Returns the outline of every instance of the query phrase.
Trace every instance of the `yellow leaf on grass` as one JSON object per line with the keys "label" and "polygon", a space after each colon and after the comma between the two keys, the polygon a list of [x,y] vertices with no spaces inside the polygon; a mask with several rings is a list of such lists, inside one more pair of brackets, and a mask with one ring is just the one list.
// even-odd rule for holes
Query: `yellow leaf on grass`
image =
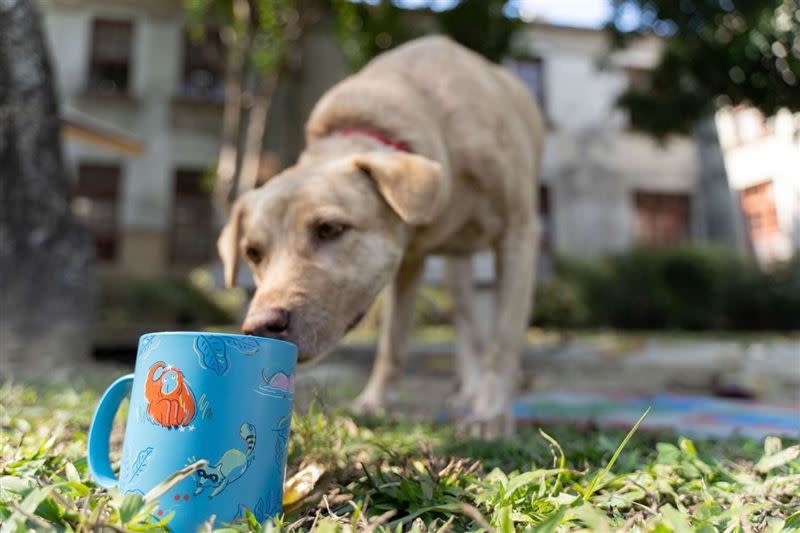
{"label": "yellow leaf on grass", "polygon": [[316,463],[312,463],[306,466],[285,482],[284,487],[283,506],[290,506],[309,495],[313,490],[316,484],[325,472],[325,467]]}

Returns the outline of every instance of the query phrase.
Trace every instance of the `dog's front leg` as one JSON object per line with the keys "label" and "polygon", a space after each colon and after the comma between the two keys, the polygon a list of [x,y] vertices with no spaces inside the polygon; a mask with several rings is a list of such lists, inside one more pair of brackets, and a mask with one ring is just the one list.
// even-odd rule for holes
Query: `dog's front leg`
{"label": "dog's front leg", "polygon": [[520,358],[532,304],[535,274],[535,265],[538,242],[538,228],[534,220],[525,220],[511,226],[495,247],[496,263],[496,290],[492,331],[488,340],[482,383],[473,404],[473,430],[480,436],[489,438],[502,434],[509,435],[513,432],[512,405],[520,368]]}
{"label": "dog's front leg", "polygon": [[454,320],[457,339],[456,354],[459,383],[458,391],[449,401],[450,405],[455,408],[469,407],[476,396],[481,385],[482,365],[480,358],[483,354],[485,345],[482,331],[475,308],[472,256],[448,257],[446,261],[445,276],[446,282],[453,299],[454,307]]}
{"label": "dog's front leg", "polygon": [[399,269],[393,282],[385,292],[380,336],[376,360],[368,383],[353,405],[354,410],[361,413],[372,413],[380,411],[383,406],[386,385],[401,372],[405,361],[406,344],[413,316],[414,302],[424,265],[424,258],[405,259]]}

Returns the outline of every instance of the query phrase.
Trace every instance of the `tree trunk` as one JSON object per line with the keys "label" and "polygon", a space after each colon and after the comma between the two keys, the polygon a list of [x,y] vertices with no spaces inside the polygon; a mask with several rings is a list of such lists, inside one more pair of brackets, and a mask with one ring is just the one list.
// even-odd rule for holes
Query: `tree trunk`
{"label": "tree trunk", "polygon": [[246,65],[251,52],[253,35],[251,20],[252,14],[248,3],[243,0],[236,0],[234,11],[238,25],[244,28],[244,33],[239,40],[234,35],[235,31],[228,27],[229,37],[223,40],[227,48],[227,65],[224,84],[225,94],[220,152],[218,162],[213,197],[216,210],[222,221],[228,216],[232,202],[235,198],[240,167],[241,125],[243,88],[246,72]]}
{"label": "tree trunk", "polygon": [[250,111],[242,160],[242,166],[238,182],[237,197],[252,189],[256,186],[263,149],[264,136],[269,109],[276,82],[274,76],[267,75],[259,81],[253,105]]}
{"label": "tree trunk", "polygon": [[217,166],[213,198],[218,213],[224,218],[228,214],[231,200],[231,190],[235,181],[238,170],[238,153],[241,110],[241,78],[230,67],[226,73],[225,92],[225,99],[220,151]]}
{"label": "tree trunk", "polygon": [[6,377],[21,370],[33,372],[77,363],[88,356],[94,281],[93,272],[93,246],[86,232],[71,213],[70,190],[62,159],[60,136],[60,122],[52,72],[38,13],[32,0],[7,0],[0,3],[0,196],[3,205],[0,211],[0,351],[2,355],[2,374]]}
{"label": "tree trunk", "polygon": [[724,159],[713,117],[706,117],[698,122],[693,132],[697,147],[700,166],[696,211],[699,216],[699,234],[704,240],[729,247],[741,253],[745,253],[746,249],[743,215],[729,183],[724,163]]}

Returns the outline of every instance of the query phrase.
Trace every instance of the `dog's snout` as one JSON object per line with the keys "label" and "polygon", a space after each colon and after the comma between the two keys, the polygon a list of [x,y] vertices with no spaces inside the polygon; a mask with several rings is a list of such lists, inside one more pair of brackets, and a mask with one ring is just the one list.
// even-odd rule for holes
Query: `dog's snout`
{"label": "dog's snout", "polygon": [[288,310],[280,308],[270,308],[258,312],[252,316],[248,316],[242,328],[243,334],[265,337],[269,337],[280,338],[288,329],[290,324],[291,314]]}

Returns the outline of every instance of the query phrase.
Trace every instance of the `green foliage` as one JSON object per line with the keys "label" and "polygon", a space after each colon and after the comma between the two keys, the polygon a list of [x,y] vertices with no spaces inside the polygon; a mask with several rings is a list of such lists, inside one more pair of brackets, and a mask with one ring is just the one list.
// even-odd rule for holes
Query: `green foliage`
{"label": "green foliage", "polygon": [[382,0],[375,5],[370,5],[362,3],[354,4],[348,0],[337,0],[337,11],[339,15],[339,35],[345,54],[354,70],[359,69],[375,56],[388,49],[423,35],[434,29],[424,24],[420,26],[419,21],[412,22],[412,17],[422,18],[418,12],[401,9],[388,0]]}
{"label": "green foliage", "polygon": [[508,50],[513,33],[523,25],[520,19],[506,16],[503,12],[506,1],[468,0],[462,0],[451,9],[445,10],[437,14],[436,18],[442,31],[463,45],[479,53],[494,62],[499,62],[504,59]]}
{"label": "green foliage", "polygon": [[222,41],[230,50],[250,48],[246,60],[255,71],[262,74],[274,73],[283,66],[291,41],[297,37],[297,23],[300,16],[298,0],[183,0],[190,36],[197,40],[205,39],[207,32],[219,32]]}
{"label": "green foliage", "polygon": [[359,68],[380,52],[426,34],[439,33],[447,35],[456,41],[493,61],[497,62],[504,58],[509,48],[512,35],[523,23],[517,18],[508,16],[502,12],[507,0],[460,0],[446,10],[434,11],[427,7],[412,10],[399,7],[389,0],[381,0],[375,5],[360,3],[354,5],[347,0],[335,0],[339,17],[339,33],[345,52],[354,68]]}
{"label": "green foliage", "polygon": [[223,294],[209,286],[208,273],[198,271],[193,274],[189,280],[166,278],[121,278],[117,276],[101,277],[98,292],[98,316],[102,325],[146,323],[156,322],[189,325],[194,324],[230,324],[236,321],[236,308],[242,301],[238,294]]}
{"label": "green foliage", "polygon": [[460,0],[446,10],[434,11],[427,7],[419,9],[404,9],[389,0],[366,3],[347,0],[252,0],[241,2],[255,9],[256,15],[248,27],[247,21],[236,13],[236,0],[184,0],[190,32],[197,39],[201,39],[207,29],[222,32],[227,42],[234,44],[242,42],[249,29],[254,30],[253,45],[253,65],[261,72],[271,72],[281,67],[289,48],[300,36],[304,27],[303,18],[313,11],[324,15],[333,14],[337,22],[337,31],[345,52],[354,68],[359,68],[380,52],[426,34],[442,33],[494,61],[499,61],[506,55],[513,32],[523,24],[518,18],[502,13],[507,0]]}
{"label": "green foliage", "polygon": [[765,329],[800,330],[800,253],[791,262],[778,265],[768,272],[743,268],[733,273],[726,286],[724,301],[724,310],[728,325],[733,329]]}
{"label": "green foliage", "polygon": [[538,285],[536,289],[532,322],[538,326],[561,328],[575,328],[589,325],[590,311],[583,294],[577,284],[558,277],[555,277]]}
{"label": "green foliage", "polygon": [[[486,442],[467,439],[448,426],[437,426],[400,419],[359,419],[314,408],[293,418],[288,474],[313,461],[328,469],[315,491],[273,523],[258,524],[252,514],[237,524],[213,524],[217,531],[293,531],[346,532],[369,529],[385,532],[406,531],[462,531],[492,528],[498,531],[615,531],[624,529],[653,532],[680,531],[791,531],[800,522],[800,445],[771,437],[762,444],[751,440],[693,441],[664,434],[646,434],[616,431],[586,432],[570,426],[550,426],[547,433],[524,426],[514,440]],[[59,530],[162,530],[166,523],[151,521],[153,507],[142,497],[99,489],[89,480],[85,456],[88,423],[99,394],[77,380],[36,387],[8,384],[1,388],[4,408],[0,417],[0,522],[6,531],[55,528]],[[119,433],[113,433],[112,449],[118,453]]]}
{"label": "green foliage", "polygon": [[299,16],[295,0],[260,0],[257,18],[258,31],[254,34],[252,59],[255,69],[262,73],[275,71],[282,67],[285,58],[292,39],[292,21]]}
{"label": "green foliage", "polygon": [[624,327],[642,328],[717,329],[724,326],[721,319],[721,294],[729,274],[728,267],[736,268],[740,262],[732,255],[723,250],[701,247],[688,246],[671,249],[657,250],[640,249],[610,257],[607,264],[611,277],[609,285],[591,287],[590,291],[595,292],[598,298],[605,296],[609,322]]}
{"label": "green foliage", "polygon": [[800,327],[800,259],[765,271],[724,249],[693,244],[667,249],[638,249],[597,260],[557,259],[555,279],[544,284],[538,291],[533,320],[536,324],[561,327],[592,326],[607,326],[636,329],[737,330],[792,330]]}
{"label": "green foliage", "polygon": [[[414,301],[413,323],[414,327],[440,326],[452,324],[454,308],[452,299],[449,291],[442,287],[427,285],[423,285],[419,290]],[[378,328],[383,310],[384,295],[382,292],[372,305],[360,325],[359,330],[374,330]]]}
{"label": "green foliage", "polygon": [[451,324],[453,320],[454,306],[451,296],[448,290],[441,287],[423,286],[419,291],[415,301],[414,320],[413,322],[415,326],[437,326]]}
{"label": "green foliage", "polygon": [[214,3],[212,0],[184,0],[183,5],[187,20],[187,27],[190,37],[197,41],[203,39],[205,30],[207,24],[222,25],[228,25],[233,24],[232,1]]}
{"label": "green foliage", "polygon": [[[619,104],[629,111],[634,126],[661,137],[671,132],[689,133],[698,119],[712,111],[714,104],[734,104],[747,103],[757,106],[769,116],[782,107],[800,111],[800,48],[796,39],[800,31],[800,20],[797,0],[766,0],[762,1],[734,0],[707,1],[697,0],[614,0],[614,15],[608,27],[613,31],[616,44],[622,45],[643,34],[653,33],[668,37],[660,63],[652,73],[652,86],[644,90],[631,89],[621,97]],[[628,32],[631,12],[640,14],[633,32]]]}

